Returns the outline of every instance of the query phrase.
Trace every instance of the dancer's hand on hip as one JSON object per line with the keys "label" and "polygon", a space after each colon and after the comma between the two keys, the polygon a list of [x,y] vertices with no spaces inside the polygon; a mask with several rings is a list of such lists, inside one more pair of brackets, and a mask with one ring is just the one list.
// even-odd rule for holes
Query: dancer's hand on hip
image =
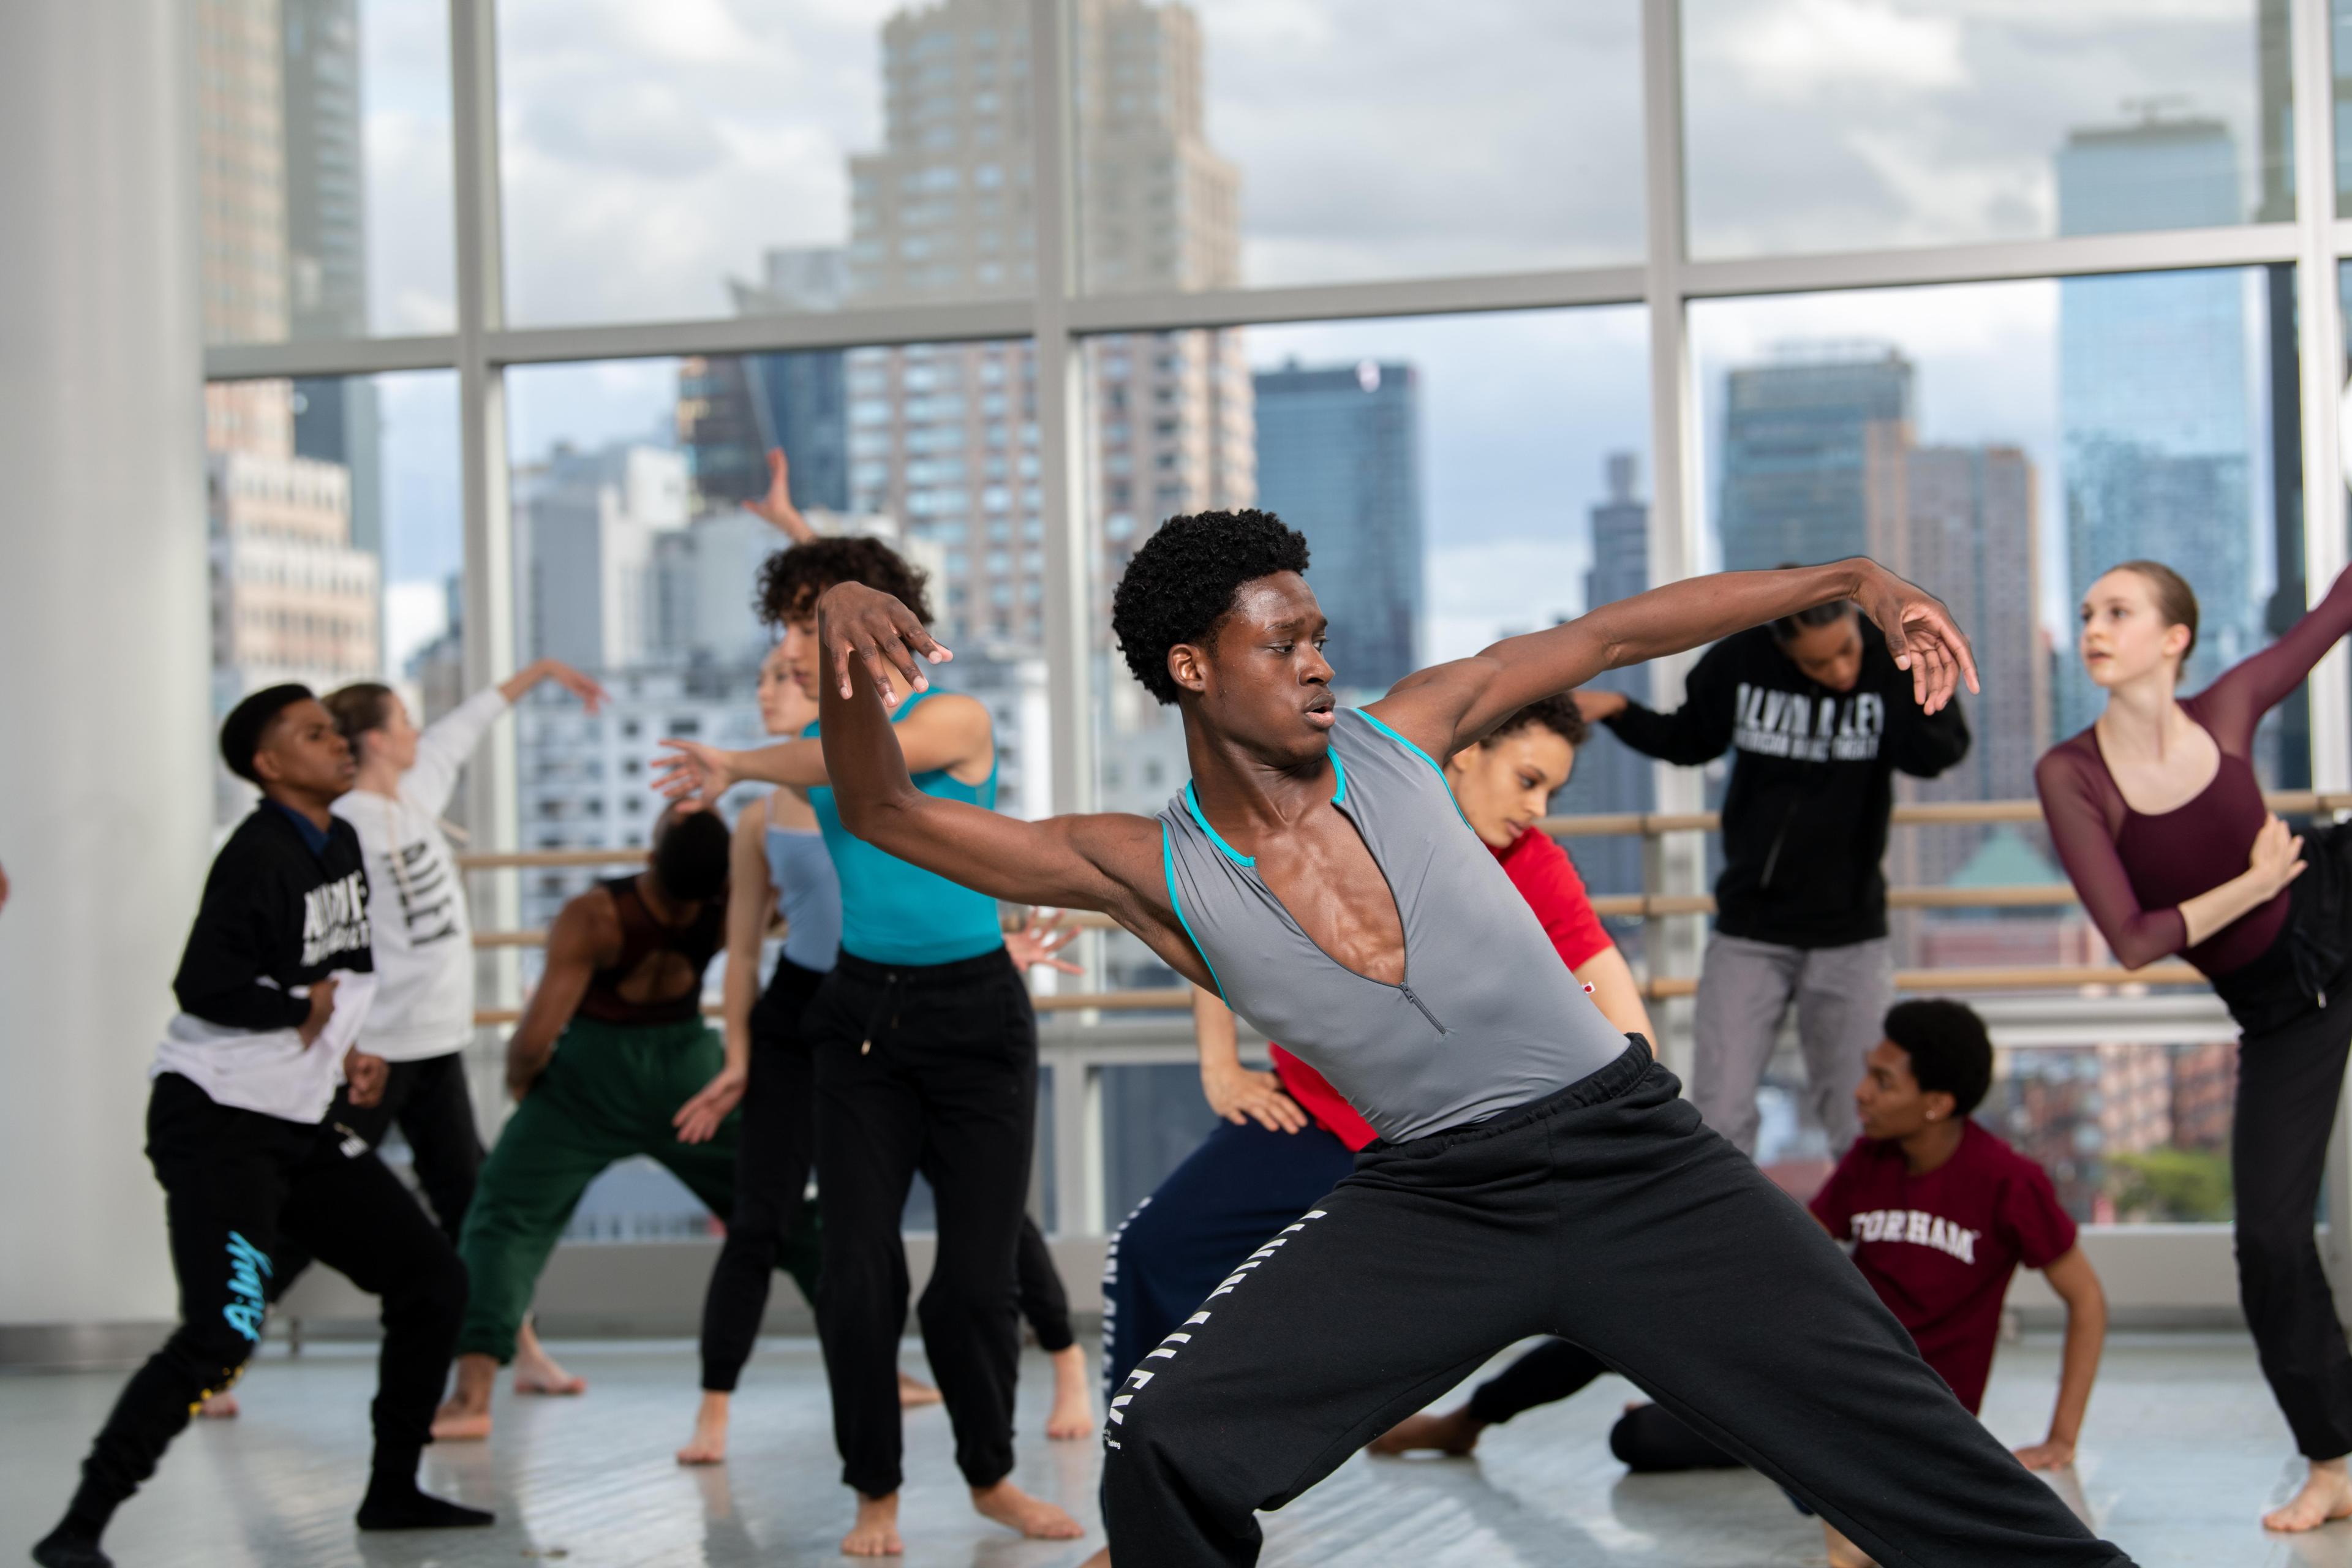
{"label": "dancer's hand on hip", "polygon": [[1202,1068],[1202,1089],[1213,1111],[1234,1125],[1245,1125],[1253,1119],[1269,1131],[1296,1133],[1308,1126],[1309,1119],[1302,1108],[1282,1089],[1278,1077],[1272,1072],[1221,1066]]}
{"label": "dancer's hand on hip", "polygon": [[388,1064],[384,1058],[361,1051],[356,1046],[346,1052],[343,1062],[348,1100],[355,1108],[373,1107],[381,1101],[388,1081]]}

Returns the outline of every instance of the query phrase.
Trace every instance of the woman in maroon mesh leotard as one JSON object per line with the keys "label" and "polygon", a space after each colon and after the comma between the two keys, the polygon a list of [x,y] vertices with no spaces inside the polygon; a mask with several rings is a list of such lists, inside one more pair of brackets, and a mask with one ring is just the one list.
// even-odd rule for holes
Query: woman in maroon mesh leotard
{"label": "woman in maroon mesh leotard", "polygon": [[2299,1497],[2264,1518],[2268,1528],[2302,1531],[2352,1513],[2345,1456],[2352,1450],[2352,1361],[2313,1238],[2324,1157],[2352,1040],[2352,1003],[2334,996],[2340,976],[2309,987],[2298,983],[2289,930],[2303,843],[2265,809],[2249,755],[2257,723],[2352,626],[2352,572],[2273,645],[2234,666],[2193,698],[2176,699],[2175,685],[2196,635],[2195,596],[2178,574],[2156,563],[2127,563],[2096,580],[2082,604],[2081,653],[2091,679],[2108,692],[2105,710],[2093,727],[2051,749],[2036,766],[2036,784],[2061,861],[2110,947],[2128,968],[2178,952],[2210,978],[2242,1032],[2231,1152],[2241,1296],[2265,1374],[2312,1471]]}

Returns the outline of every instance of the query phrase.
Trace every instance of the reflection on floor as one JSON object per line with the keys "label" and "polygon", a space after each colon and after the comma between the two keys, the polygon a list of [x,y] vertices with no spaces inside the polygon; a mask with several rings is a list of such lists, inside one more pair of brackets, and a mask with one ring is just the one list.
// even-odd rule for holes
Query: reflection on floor
{"label": "reflection on floor", "polygon": [[[436,1447],[426,1462],[432,1486],[501,1512],[496,1530],[408,1538],[358,1537],[350,1521],[362,1475],[372,1359],[348,1347],[270,1355],[245,1379],[240,1421],[199,1425],[175,1446],[150,1489],[123,1511],[107,1542],[125,1568],[470,1568],[562,1562],[565,1568],[829,1563],[849,1515],[830,1440],[821,1363],[813,1342],[763,1343],[741,1393],[731,1462],[722,1469],[682,1471],[671,1454],[688,1431],[697,1368],[689,1345],[586,1342],[557,1347],[592,1387],[580,1400],[515,1400],[501,1391],[498,1432],[488,1446]],[[1266,1563],[1289,1568],[1498,1568],[1637,1563],[1691,1568],[1753,1568],[1821,1562],[1819,1532],[1753,1474],[1629,1479],[1606,1453],[1605,1431],[1631,1388],[1614,1380],[1490,1433],[1475,1461],[1356,1459],[1284,1513],[1267,1517]],[[2148,1568],[2352,1567],[2352,1521],[2294,1541],[2262,1534],[2256,1514],[2286,1495],[2294,1469],[2288,1437],[2241,1338],[2123,1336],[2109,1348],[2071,1500]],[[1049,1444],[1041,1436],[1049,1369],[1034,1352],[1024,1363],[1020,1484],[1066,1503],[1097,1532],[1083,1545],[1022,1542],[972,1518],[952,1468],[947,1417],[936,1408],[910,1414],[905,1525],[910,1568],[1070,1568],[1099,1544],[1094,1442]],[[117,1373],[0,1377],[0,1563],[16,1562],[62,1506],[82,1448],[121,1382]],[[2040,1437],[2055,1383],[2054,1342],[2004,1347],[1986,1411],[1997,1433],[2013,1444]]]}

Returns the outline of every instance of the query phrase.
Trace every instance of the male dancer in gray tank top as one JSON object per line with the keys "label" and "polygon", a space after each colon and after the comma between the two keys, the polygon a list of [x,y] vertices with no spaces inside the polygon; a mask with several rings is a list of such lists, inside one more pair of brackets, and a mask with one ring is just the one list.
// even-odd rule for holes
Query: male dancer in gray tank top
{"label": "male dancer in gray tank top", "polygon": [[877,689],[886,668],[922,690],[925,665],[952,657],[887,595],[845,584],[820,601],[824,754],[845,826],[886,851],[1003,900],[1101,910],[1325,1075],[1383,1134],[1331,1195],[1241,1265],[1125,1382],[1106,1427],[1105,1513],[1118,1568],[1254,1563],[1262,1540],[1253,1512],[1284,1506],[1375,1436],[1519,1337],[1549,1332],[1582,1343],[1711,1440],[1789,1488],[1883,1563],[2109,1568],[2129,1560],[2091,1533],[1962,1408],[1826,1234],[1700,1120],[1642,1040],[1613,1036],[1550,953],[1534,917],[1457,813],[1436,765],[1530,700],[1818,604],[1851,597],[1877,623],[1929,712],[1974,674],[1966,641],[1937,600],[1868,561],[1677,582],[1408,678],[1366,710],[1338,710],[1303,538],[1253,510],[1171,519],[1131,560],[1114,599],[1113,626],[1137,679],[1182,713],[1194,781],[1158,818],[1104,814],[1025,822],[919,794],[911,786]]}

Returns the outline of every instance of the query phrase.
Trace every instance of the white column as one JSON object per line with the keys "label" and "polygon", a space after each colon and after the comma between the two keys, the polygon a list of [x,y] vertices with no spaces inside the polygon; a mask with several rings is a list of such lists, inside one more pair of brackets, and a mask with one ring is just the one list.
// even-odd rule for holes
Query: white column
{"label": "white column", "polygon": [[173,1300],[159,1193],[142,1157],[146,1065],[173,1005],[168,985],[200,890],[211,841],[209,645],[191,55],[184,9],[170,0],[15,0],[0,8],[0,858],[13,887],[0,921],[0,1349],[39,1353],[42,1339],[8,1331],[166,1321]]}

